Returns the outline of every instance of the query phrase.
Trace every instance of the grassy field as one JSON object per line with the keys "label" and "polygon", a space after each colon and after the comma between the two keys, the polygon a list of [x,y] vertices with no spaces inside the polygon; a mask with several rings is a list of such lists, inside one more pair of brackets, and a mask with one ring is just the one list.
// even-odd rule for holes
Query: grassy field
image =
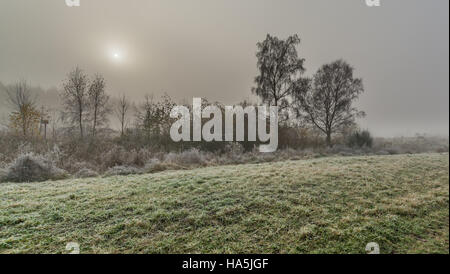
{"label": "grassy field", "polygon": [[248,165],[213,167],[184,171],[168,171],[156,174],[19,184],[8,183],[0,184],[0,253],[67,253],[65,247],[68,242],[78,242],[82,253],[365,253],[365,245],[370,242],[378,242],[382,253],[449,253],[449,154],[424,154],[414,155],[359,157],[338,157]]}

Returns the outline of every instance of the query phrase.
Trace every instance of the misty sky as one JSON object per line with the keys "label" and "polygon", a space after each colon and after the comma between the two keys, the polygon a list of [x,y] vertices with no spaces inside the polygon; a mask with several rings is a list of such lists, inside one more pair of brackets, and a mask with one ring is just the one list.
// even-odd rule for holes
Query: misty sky
{"label": "misty sky", "polygon": [[357,105],[369,115],[360,124],[378,136],[395,136],[422,133],[449,135],[449,0],[381,0],[381,8],[368,8],[363,0],[240,0],[81,0],[81,7],[68,8],[63,0],[0,0],[0,82],[6,85],[24,78],[32,85],[48,88],[55,87],[60,88],[67,73],[77,64],[89,74],[98,73],[105,75],[108,91],[114,95],[124,92],[138,102],[147,92],[158,96],[166,91],[173,99],[191,101],[194,96],[231,104],[247,99],[255,100],[251,93],[256,70],[256,43],[264,39],[267,33],[283,38],[296,33],[302,40],[299,50],[300,56],[306,59],[306,75],[311,76],[322,64],[343,58],[356,68],[356,76],[364,78],[365,91]]}

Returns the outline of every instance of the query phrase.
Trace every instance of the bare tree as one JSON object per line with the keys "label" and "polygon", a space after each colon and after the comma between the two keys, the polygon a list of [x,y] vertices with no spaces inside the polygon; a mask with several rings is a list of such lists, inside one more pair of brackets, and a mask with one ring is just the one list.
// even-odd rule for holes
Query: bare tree
{"label": "bare tree", "polygon": [[71,123],[78,126],[80,131],[80,137],[83,138],[83,124],[85,117],[85,113],[87,109],[88,97],[87,91],[88,81],[87,77],[82,70],[76,67],[73,71],[69,73],[66,80],[64,84],[63,83],[64,90],[61,95],[61,99],[63,100],[63,103],[66,108],[66,112]]}
{"label": "bare tree", "polygon": [[353,68],[343,60],[339,60],[329,64],[323,65],[317,72],[312,79],[303,79],[298,82],[294,94],[296,109],[299,116],[304,118],[326,134],[326,141],[328,146],[331,146],[331,136],[335,131],[351,124],[355,123],[355,118],[365,116],[364,112],[358,110],[352,106],[353,101],[359,98],[359,95],[364,91],[363,87],[362,80],[353,76]]}
{"label": "bare tree", "polygon": [[6,88],[6,92],[8,97],[8,102],[14,110],[14,119],[16,126],[20,128],[22,132],[23,136],[27,136],[32,125],[30,124],[36,122],[36,113],[38,113],[36,109],[36,97],[32,93],[27,84],[26,80],[22,80],[17,82],[17,83],[10,87]]}
{"label": "bare tree", "polygon": [[137,108],[136,119],[137,125],[143,132],[147,139],[156,138],[166,138],[165,134],[169,132],[171,123],[170,112],[175,104],[167,94],[164,94],[159,101],[154,100],[153,96],[145,95],[145,101]]}
{"label": "bare tree", "polygon": [[101,75],[97,74],[92,81],[89,87],[88,94],[88,102],[90,109],[90,116],[92,123],[92,136],[96,137],[95,136],[97,127],[106,124],[108,121],[108,113],[111,111],[108,107],[109,96],[105,93],[105,80]]}
{"label": "bare tree", "polygon": [[118,118],[121,125],[121,136],[123,136],[125,131],[128,124],[128,116],[130,109],[130,103],[124,93],[119,99],[119,100],[116,106],[115,111],[116,117]]}
{"label": "bare tree", "polygon": [[289,105],[287,99],[292,93],[296,83],[305,70],[303,66],[304,60],[298,57],[296,46],[300,44],[300,38],[296,35],[290,36],[285,40],[281,40],[268,34],[265,40],[257,44],[258,50],[256,56],[258,60],[257,67],[259,71],[259,75],[255,79],[256,87],[252,88],[252,92],[259,96],[264,102],[275,106],[279,106],[281,110],[285,108]]}

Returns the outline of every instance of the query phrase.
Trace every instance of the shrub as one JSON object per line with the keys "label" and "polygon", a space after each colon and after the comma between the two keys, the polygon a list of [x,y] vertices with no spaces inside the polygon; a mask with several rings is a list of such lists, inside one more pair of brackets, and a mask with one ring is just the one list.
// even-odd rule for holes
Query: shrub
{"label": "shrub", "polygon": [[259,156],[260,156],[259,159],[260,162],[272,162],[276,160],[276,155],[273,153],[260,153]]}
{"label": "shrub", "polygon": [[47,159],[53,163],[54,165],[58,166],[62,164],[66,158],[66,156],[61,150],[58,145],[54,145],[51,150],[48,151],[44,154],[46,159]]}
{"label": "shrub", "polygon": [[137,166],[141,167],[145,165],[146,161],[149,159],[151,154],[150,153],[148,150],[141,149],[139,150],[134,150],[133,148],[133,150],[129,152],[126,163],[129,165]]}
{"label": "shrub", "polygon": [[354,151],[355,150],[350,147],[345,145],[337,144],[330,148],[328,148],[326,149],[326,153],[330,155],[334,155],[349,156],[355,153]]}
{"label": "shrub", "polygon": [[80,170],[75,174],[76,179],[77,178],[83,178],[98,177],[99,175],[98,173],[88,168],[84,168]]}
{"label": "shrub", "polygon": [[205,163],[205,160],[202,154],[198,149],[194,148],[193,149],[179,153],[171,153],[167,154],[164,160],[166,162],[179,164],[184,166],[195,165],[201,165]]}
{"label": "shrub", "polygon": [[103,154],[100,158],[102,159],[103,165],[107,168],[125,165],[128,154],[128,153],[123,147],[115,145],[111,149],[104,153]]}
{"label": "shrub", "polygon": [[150,151],[143,149],[138,150],[134,149],[128,150],[121,146],[115,145],[110,149],[106,152],[102,154],[100,158],[105,168],[108,168],[116,166],[135,166],[140,167],[144,166],[148,159],[150,159],[151,155]]}
{"label": "shrub", "polygon": [[8,167],[7,171],[6,176],[3,177],[2,181],[19,182],[36,182],[50,180],[55,180],[62,179],[67,177],[67,173],[63,170],[56,167],[53,162],[40,155],[35,155],[32,153],[20,154],[17,159]]}
{"label": "shrub", "polygon": [[121,176],[133,174],[141,174],[142,172],[138,169],[134,167],[126,166],[115,166],[111,168],[110,168],[105,172],[105,176]]}
{"label": "shrub", "polygon": [[366,131],[358,132],[360,131],[355,132],[349,136],[347,142],[348,146],[353,147],[361,147],[359,148],[366,147],[372,147],[373,141],[373,139],[369,131],[365,130]]}
{"label": "shrub", "polygon": [[390,155],[394,155],[401,154],[400,150],[397,148],[394,147],[392,148],[387,149],[387,151]]}
{"label": "shrub", "polygon": [[224,149],[226,153],[234,157],[237,156],[241,156],[245,151],[245,149],[243,145],[237,142],[231,142],[226,144]]}
{"label": "shrub", "polygon": [[160,161],[159,159],[153,158],[147,162],[144,168],[145,172],[147,172],[151,173],[156,172],[163,171],[167,169],[167,166]]}
{"label": "shrub", "polygon": [[73,174],[75,174],[79,171],[83,170],[84,169],[92,169],[91,167],[92,165],[87,162],[82,161],[80,162],[73,160],[75,161],[70,161],[74,159],[69,158],[65,161],[64,166],[70,165],[68,166],[70,167],[64,168]]}

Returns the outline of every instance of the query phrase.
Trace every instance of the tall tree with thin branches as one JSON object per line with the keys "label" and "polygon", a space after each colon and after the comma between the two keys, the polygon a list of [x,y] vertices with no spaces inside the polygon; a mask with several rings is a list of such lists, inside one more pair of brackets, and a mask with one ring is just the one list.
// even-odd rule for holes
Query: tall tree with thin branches
{"label": "tall tree with thin branches", "polygon": [[110,112],[110,108],[108,107],[109,97],[106,93],[105,88],[105,82],[104,78],[100,74],[96,74],[94,78],[91,82],[89,86],[88,93],[88,103],[90,112],[90,116],[92,124],[92,136],[95,137],[97,128],[107,123],[108,121],[108,113]]}
{"label": "tall tree with thin branches", "polygon": [[263,102],[273,106],[278,106],[282,110],[288,106],[288,99],[291,95],[297,82],[305,70],[303,65],[305,60],[298,57],[297,47],[300,43],[300,38],[296,35],[291,36],[284,40],[268,34],[265,40],[257,44],[257,66],[259,74],[255,79],[256,86],[251,91],[261,98]]}
{"label": "tall tree with thin branches", "polygon": [[71,123],[78,126],[80,133],[80,137],[83,138],[84,136],[84,126],[83,124],[87,110],[88,98],[88,79],[86,75],[80,68],[76,67],[75,69],[68,74],[66,79],[63,85],[63,91],[61,95],[62,100]]}
{"label": "tall tree with thin branches", "polygon": [[297,83],[294,94],[296,109],[298,116],[303,118],[325,133],[327,145],[332,147],[331,137],[334,132],[346,126],[354,124],[356,118],[365,116],[365,113],[353,107],[353,102],[358,99],[360,94],[364,91],[362,79],[354,77],[353,73],[354,69],[349,64],[342,60],[339,60],[332,63],[323,65],[317,72],[312,79],[303,79]]}
{"label": "tall tree with thin branches", "polygon": [[121,126],[121,136],[124,136],[124,133],[126,129],[128,122],[128,117],[130,109],[130,103],[124,93],[119,99],[119,100],[116,105],[115,110],[115,114],[119,121]]}

